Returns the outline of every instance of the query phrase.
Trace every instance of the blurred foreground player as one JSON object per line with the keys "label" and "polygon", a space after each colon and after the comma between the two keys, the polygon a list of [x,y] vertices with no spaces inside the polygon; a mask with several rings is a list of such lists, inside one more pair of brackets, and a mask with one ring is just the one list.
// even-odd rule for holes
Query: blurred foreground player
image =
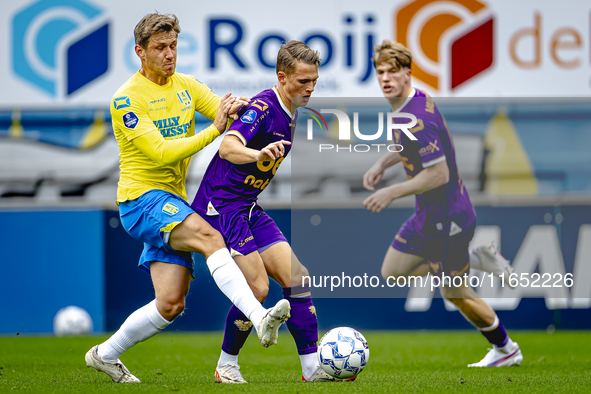
{"label": "blurred foreground player", "polygon": [[[364,201],[365,207],[375,213],[382,212],[394,199],[416,194],[416,212],[399,230],[385,256],[382,267],[383,278],[402,276],[423,276],[430,272],[434,275],[451,277],[462,276],[472,267],[486,272],[509,275],[512,271],[508,263],[492,245],[469,251],[468,247],[474,233],[476,216],[457,168],[453,143],[446,122],[430,97],[423,92],[411,86],[411,52],[401,44],[386,40],[375,48],[374,64],[381,90],[392,106],[392,111],[413,114],[417,119],[417,125],[409,131],[418,139],[413,140],[398,130],[394,131],[394,141],[404,147],[402,153],[390,152],[381,157],[364,175],[363,182],[366,189],[373,191],[381,179],[385,170],[401,161],[408,177],[407,181],[379,189]],[[444,282],[441,290],[444,297],[457,306],[466,319],[476,326],[493,346],[489,353],[479,362],[468,367],[496,367],[518,365],[524,360],[519,345],[510,339],[495,313],[474,291],[466,282],[457,288],[448,282]]]}
{"label": "blurred foreground player", "polygon": [[[282,45],[278,53],[276,70],[279,83],[271,89],[265,90],[254,97],[239,119],[232,124],[222,142],[219,151],[211,161],[192,205],[194,209],[224,236],[227,245],[258,299],[262,302],[268,294],[270,276],[282,286],[284,297],[291,304],[291,317],[286,324],[295,340],[303,371],[303,381],[335,381],[320,368],[316,354],[318,337],[316,312],[311,297],[309,283],[303,283],[303,277],[308,275],[308,271],[299,261],[276,224],[257,203],[258,195],[266,188],[290,150],[296,122],[294,118],[297,108],[306,105],[312,94],[318,77],[319,53],[310,49],[304,42],[292,41]],[[239,370],[238,355],[254,324],[234,305],[227,316],[221,355],[215,373],[215,382],[228,383],[246,383]]]}
{"label": "blurred foreground player", "polygon": [[[145,244],[138,266],[151,274],[156,299],[131,314],[116,333],[105,342],[90,349],[85,358],[87,365],[110,376],[114,382],[140,383],[117,358],[124,352],[136,344],[153,336],[170,324],[184,309],[194,266],[191,252],[203,253],[215,282],[228,298],[253,321],[263,347],[276,343],[277,330],[289,315],[289,303],[284,299],[268,312],[257,299],[224,244],[222,236],[190,208],[186,199],[185,180],[190,158],[225,131],[229,115],[235,114],[240,105],[247,104],[247,99],[236,100],[228,94],[221,99],[193,77],[175,73],[178,35],[180,31],[179,20],[174,16],[156,14],[146,15],[135,28],[135,50],[142,63],[141,69],[126,82],[115,94],[111,108],[114,132],[120,148],[120,177],[117,194],[122,225],[129,234]],[[195,135],[195,111],[214,121],[212,125]]]}

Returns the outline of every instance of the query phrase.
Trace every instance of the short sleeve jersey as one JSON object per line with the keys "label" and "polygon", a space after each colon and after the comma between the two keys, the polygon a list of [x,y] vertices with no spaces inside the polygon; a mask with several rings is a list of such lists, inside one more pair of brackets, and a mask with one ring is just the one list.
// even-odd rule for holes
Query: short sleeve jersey
{"label": "short sleeve jersey", "polygon": [[[285,145],[285,155],[279,159],[268,161],[261,161],[239,165],[220,158],[219,152],[215,154],[207,169],[196,196],[191,207],[197,211],[212,215],[224,213],[246,204],[252,204],[257,201],[258,196],[268,185],[275,175],[279,167],[290,150],[291,145]],[[292,122],[290,111],[283,105],[277,91],[273,88],[264,91],[252,98],[248,106],[240,112],[241,116],[230,127],[225,138],[232,136],[238,137],[244,145],[252,149],[261,150],[272,142],[283,140],[292,142],[295,121]]]}
{"label": "short sleeve jersey", "polygon": [[[417,139],[415,142],[399,130],[394,130],[394,141],[404,147],[400,155],[408,178],[411,179],[424,169],[446,160],[449,170],[449,180],[447,184],[420,194],[416,195],[416,211],[413,217],[422,236],[427,238],[454,235],[473,223],[476,217],[474,210],[457,167],[453,142],[445,120],[438,110],[430,96],[420,90],[414,89],[411,95],[396,112],[413,114],[417,119],[417,125],[410,130]],[[395,123],[407,123],[408,119],[395,118]]]}
{"label": "short sleeve jersey", "polygon": [[120,152],[120,177],[118,185],[117,202],[136,199],[149,190],[159,189],[170,192],[186,200],[185,181],[190,158],[185,159],[173,164],[161,167],[132,144],[133,139],[156,129],[168,140],[189,137],[195,135],[195,111],[210,119],[214,120],[221,99],[206,86],[193,77],[178,73],[172,75],[167,84],[161,86],[154,83],[145,77],[138,71],[114,95],[110,108],[114,133],[118,143]]}

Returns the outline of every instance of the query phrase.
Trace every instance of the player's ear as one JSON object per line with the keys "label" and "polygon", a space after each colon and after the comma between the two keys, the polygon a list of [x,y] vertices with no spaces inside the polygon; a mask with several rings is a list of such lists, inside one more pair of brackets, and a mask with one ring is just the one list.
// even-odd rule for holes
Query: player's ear
{"label": "player's ear", "polygon": [[134,49],[136,54],[139,58],[143,60],[145,56],[144,48],[139,45],[135,45]]}
{"label": "player's ear", "polygon": [[284,83],[285,83],[286,76],[285,72],[281,71],[280,71],[277,73],[278,81],[283,84]]}

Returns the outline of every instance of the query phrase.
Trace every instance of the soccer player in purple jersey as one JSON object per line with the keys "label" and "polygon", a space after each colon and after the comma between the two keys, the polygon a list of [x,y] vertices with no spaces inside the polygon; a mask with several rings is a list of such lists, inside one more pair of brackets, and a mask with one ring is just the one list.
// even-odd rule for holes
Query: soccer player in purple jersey
{"label": "soccer player in purple jersey", "polygon": [[[240,119],[234,122],[222,142],[219,150],[212,160],[191,207],[222,234],[233,257],[244,274],[256,297],[262,302],[267,296],[270,276],[283,287],[284,298],[290,301],[292,315],[286,324],[295,340],[302,367],[304,381],[335,381],[319,365],[316,352],[318,337],[316,311],[311,299],[309,283],[303,284],[303,277],[309,275],[307,270],[299,261],[276,224],[257,203],[258,196],[269,184],[284,159],[289,152],[295,126],[295,116],[297,108],[306,105],[313,91],[318,77],[319,53],[310,49],[304,42],[292,41],[281,46],[277,60],[277,85],[254,96],[249,104],[241,113]],[[252,328],[252,323],[240,310],[233,306],[227,316],[221,355],[215,373],[215,382],[228,383],[246,383],[239,370],[238,355]]]}
{"label": "soccer player in purple jersey", "polygon": [[[391,105],[393,112],[413,114],[417,119],[417,125],[410,130],[417,140],[413,140],[396,130],[394,134],[395,142],[405,147],[401,153],[386,153],[363,176],[364,187],[374,192],[386,169],[402,161],[408,180],[377,190],[364,201],[365,207],[375,213],[381,212],[394,200],[412,194],[416,195],[416,212],[400,228],[387,252],[382,265],[382,277],[387,278],[401,276],[445,275],[449,277],[463,276],[471,267],[499,275],[503,273],[510,274],[512,270],[508,263],[492,245],[469,251],[468,247],[474,233],[476,215],[457,169],[454,146],[445,120],[430,97],[425,93],[411,86],[411,52],[401,44],[386,40],[374,47],[375,53],[373,60],[381,90]],[[468,367],[508,366],[521,364],[523,357],[518,344],[510,339],[495,313],[466,283],[456,288],[450,283],[444,283],[441,289],[443,296],[457,306],[466,319],[479,329],[493,347],[481,361]]]}
{"label": "soccer player in purple jersey", "polygon": [[[289,301],[281,300],[268,312],[255,297],[242,273],[235,263],[224,243],[222,236],[190,208],[186,198],[185,179],[191,157],[225,131],[228,117],[234,117],[241,104],[228,95],[221,99],[193,77],[176,73],[177,46],[180,24],[177,16],[154,13],[145,16],[136,26],[134,33],[136,45],[135,52],[141,60],[142,67],[115,94],[111,108],[114,133],[120,149],[120,176],[117,193],[121,224],[130,235],[144,243],[144,250],[140,258],[139,267],[150,273],[156,296],[154,300],[132,313],[112,336],[104,342],[91,348],[85,355],[86,365],[106,374],[116,383],[140,383],[139,379],[130,373],[119,358],[124,352],[159,333],[183,312],[194,269],[192,252],[202,253],[215,283],[229,299],[249,316],[255,325],[261,344],[267,348],[289,313]],[[195,115],[197,111],[215,122],[199,133],[195,132]]]}

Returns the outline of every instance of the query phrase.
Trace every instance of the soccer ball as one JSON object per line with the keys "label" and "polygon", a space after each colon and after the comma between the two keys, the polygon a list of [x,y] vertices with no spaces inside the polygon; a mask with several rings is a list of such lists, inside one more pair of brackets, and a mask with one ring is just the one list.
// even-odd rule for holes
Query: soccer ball
{"label": "soccer ball", "polygon": [[366,367],[369,357],[369,348],[366,340],[361,333],[352,328],[346,327],[340,327],[331,330],[324,335],[319,343],[318,353],[319,362],[325,372],[334,377],[342,379],[348,379],[356,376]]}
{"label": "soccer ball", "polygon": [[92,328],[93,322],[88,312],[81,308],[76,306],[69,306],[59,310],[55,316],[53,322],[54,332],[56,336],[72,336],[89,334]]}

